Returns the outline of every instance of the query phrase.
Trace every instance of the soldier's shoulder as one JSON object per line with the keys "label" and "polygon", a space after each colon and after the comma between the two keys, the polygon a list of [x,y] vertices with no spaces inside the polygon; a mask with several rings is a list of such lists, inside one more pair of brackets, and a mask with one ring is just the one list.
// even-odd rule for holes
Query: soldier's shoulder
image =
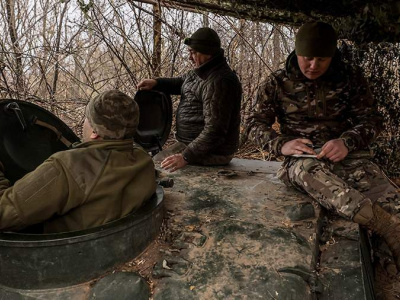
{"label": "soldier's shoulder", "polygon": [[71,158],[73,159],[78,158],[80,158],[86,154],[87,150],[86,148],[73,148],[66,150],[57,152],[51,155],[50,158],[61,162]]}
{"label": "soldier's shoulder", "polygon": [[271,74],[270,76],[272,76],[276,78],[282,78],[282,79],[287,77],[286,70],[284,69],[279,69],[274,72],[272,73]]}
{"label": "soldier's shoulder", "polygon": [[262,84],[262,86],[269,87],[273,87],[278,85],[284,81],[285,81],[287,77],[286,74],[285,70],[281,69],[278,70],[269,74]]}

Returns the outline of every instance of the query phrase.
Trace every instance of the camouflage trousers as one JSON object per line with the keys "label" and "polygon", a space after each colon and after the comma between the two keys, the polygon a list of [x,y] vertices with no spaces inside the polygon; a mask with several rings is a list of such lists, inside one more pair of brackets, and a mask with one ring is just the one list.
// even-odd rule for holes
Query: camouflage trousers
{"label": "camouflage trousers", "polygon": [[384,209],[393,214],[396,214],[400,198],[397,190],[377,165],[367,158],[348,158],[338,163],[334,163],[327,161],[310,158],[300,158],[288,157],[278,172],[278,177],[288,186],[294,187],[299,190],[306,193],[324,207],[335,212],[341,216],[351,220],[354,216],[364,204],[378,202]]}
{"label": "camouflage trousers", "polygon": [[[186,149],[187,145],[181,142],[176,142],[166,149],[156,154],[153,158],[154,162],[160,162],[169,156],[175,154],[181,153]],[[229,155],[227,156],[211,154],[203,158],[203,159],[197,164],[210,166],[215,165],[226,165],[232,160],[233,156],[234,155]]]}

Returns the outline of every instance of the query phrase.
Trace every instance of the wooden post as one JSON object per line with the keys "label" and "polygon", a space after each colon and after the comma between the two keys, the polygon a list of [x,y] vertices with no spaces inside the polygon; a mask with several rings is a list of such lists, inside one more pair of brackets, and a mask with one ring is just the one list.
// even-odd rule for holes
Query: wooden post
{"label": "wooden post", "polygon": [[153,77],[159,77],[161,74],[161,62],[162,44],[161,29],[162,31],[161,12],[161,8],[160,3],[158,3],[153,5],[153,46],[152,63],[152,67]]}

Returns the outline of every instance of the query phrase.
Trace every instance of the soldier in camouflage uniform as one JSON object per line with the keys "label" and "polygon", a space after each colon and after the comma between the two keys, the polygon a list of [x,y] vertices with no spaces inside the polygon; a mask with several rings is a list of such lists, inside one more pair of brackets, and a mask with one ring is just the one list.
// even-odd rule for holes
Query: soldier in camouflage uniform
{"label": "soldier in camouflage uniform", "polygon": [[[287,185],[306,193],[327,209],[334,211],[343,217],[366,226],[385,238],[392,251],[398,270],[400,265],[400,224],[398,219],[386,212],[395,213],[394,200],[399,197],[395,189],[377,165],[371,161],[368,148],[382,130],[382,117],[378,114],[375,101],[361,72],[343,63],[336,47],[337,39],[334,29],[328,24],[321,22],[311,22],[302,26],[296,35],[295,50],[288,56],[285,69],[274,72],[260,88],[250,113],[246,118],[246,134],[261,147],[277,156],[284,155],[285,160],[277,175]],[[277,118],[280,128],[280,134],[271,127]]]}
{"label": "soldier in camouflage uniform", "polygon": [[89,102],[86,109],[86,116],[83,128],[83,143],[77,144],[70,150],[55,153],[33,171],[29,173],[19,180],[12,186],[3,173],[4,169],[0,161],[0,230],[19,230],[32,225],[40,223],[45,233],[81,230],[101,225],[124,216],[137,209],[154,194],[156,187],[154,165],[150,156],[139,146],[133,143],[132,138],[136,131],[139,119],[139,111],[138,106],[132,98],[123,93],[116,90],[112,90],[101,94]]}

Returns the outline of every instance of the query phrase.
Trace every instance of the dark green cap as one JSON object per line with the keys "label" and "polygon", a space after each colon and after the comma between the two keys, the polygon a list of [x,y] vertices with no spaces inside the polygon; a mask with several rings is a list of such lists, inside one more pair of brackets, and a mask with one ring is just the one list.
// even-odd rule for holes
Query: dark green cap
{"label": "dark green cap", "polygon": [[214,55],[220,50],[221,46],[221,42],[219,37],[217,33],[213,29],[206,27],[199,29],[193,33],[191,37],[184,40],[184,44],[189,46],[194,50],[203,54]]}
{"label": "dark green cap", "polygon": [[337,35],[335,31],[332,26],[326,23],[319,21],[306,23],[298,30],[295,41],[295,49],[296,55],[310,57],[333,57],[335,53],[337,45]]}
{"label": "dark green cap", "polygon": [[87,105],[85,114],[90,124],[95,132],[104,139],[121,139],[132,138],[136,132],[139,121],[139,108],[137,103],[130,97],[121,91],[115,90],[111,90],[102,93],[91,100]]}

